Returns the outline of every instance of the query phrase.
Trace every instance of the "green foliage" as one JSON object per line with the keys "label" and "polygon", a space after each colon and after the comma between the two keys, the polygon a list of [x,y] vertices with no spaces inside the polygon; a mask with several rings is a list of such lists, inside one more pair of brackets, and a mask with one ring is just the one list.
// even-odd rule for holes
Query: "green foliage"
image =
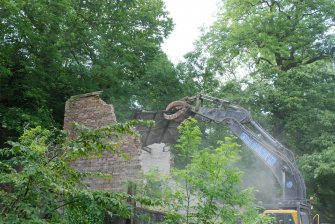
{"label": "green foliage", "polygon": [[[100,90],[104,90],[104,96],[109,102],[113,102],[121,120],[130,115],[129,109],[132,104],[133,96],[141,95],[137,90],[146,88],[145,83],[151,81],[151,75],[146,75],[157,55],[161,55],[160,45],[165,37],[171,32],[173,24],[166,11],[162,0],[109,1],[105,0],[89,1],[70,0],[48,1],[23,0],[13,1],[5,0],[0,2],[0,146],[9,138],[18,137],[23,131],[23,127],[40,125],[47,128],[62,125],[65,100],[72,95]],[[157,101],[162,97],[165,90],[157,88]],[[172,69],[168,76],[176,83]],[[143,84],[139,87],[136,83],[139,79]],[[166,67],[170,66],[168,62],[164,61]]]}
{"label": "green foliage", "polygon": [[[268,0],[264,1],[254,0],[249,1],[231,0],[223,0],[216,21],[198,43],[198,49],[194,52],[201,52],[200,58],[205,58],[205,66],[215,74],[220,74],[225,82],[214,94],[243,106],[251,111],[254,119],[260,123],[278,140],[292,150],[298,157],[303,155],[309,158],[306,154],[320,157],[319,164],[325,164],[327,160],[323,155],[334,143],[334,98],[334,59],[335,41],[333,33],[335,25],[335,14],[333,9],[335,5],[334,1],[323,0],[319,1],[310,1]],[[326,222],[331,222],[334,209],[333,203],[329,203],[325,200],[318,200],[326,195],[332,195],[333,184],[330,178],[325,179],[314,179],[314,181],[306,181],[309,194],[316,198],[318,210],[322,212]],[[306,167],[302,169],[306,179],[310,179],[311,173]],[[233,73],[233,79],[229,74]],[[250,166],[250,170],[255,167]],[[247,162],[251,161],[243,159]]]}
{"label": "green foliage", "polygon": [[[122,138],[126,132],[126,134],[130,134],[134,136],[138,136],[138,133],[132,128],[136,125],[153,125],[153,122],[149,121],[136,120],[132,120],[123,124],[121,123],[102,127],[98,129],[93,130],[86,127],[82,125],[73,124],[74,127],[73,132],[77,137],[72,142],[68,143],[70,148],[72,149],[73,153],[68,154],[72,159],[76,159],[78,156],[99,156],[106,151],[110,151],[114,153],[120,153],[118,150],[123,140]],[[114,140],[112,141],[106,141],[106,138]]]}
{"label": "green foliage", "polygon": [[199,153],[193,155],[192,162],[185,167],[185,170],[175,170],[174,174],[178,180],[184,182],[186,198],[185,202],[186,218],[186,223],[215,223],[215,220],[220,220],[229,223],[235,222],[241,214],[239,214],[238,208],[248,205],[252,199],[252,197],[249,190],[242,190],[238,187],[241,180],[241,172],[231,166],[231,165],[236,159],[236,152],[232,153],[231,149],[236,147],[236,143],[220,143],[219,147],[215,149],[204,149]]}
{"label": "green foliage", "polygon": [[181,135],[179,136],[177,144],[174,147],[174,151],[176,155],[177,155],[175,159],[175,163],[177,167],[185,167],[185,165],[189,163],[192,155],[196,152],[200,150],[201,136],[201,131],[197,124],[197,122],[194,118],[190,118],[185,122],[181,123],[178,127],[178,130]]}
{"label": "green foliage", "polygon": [[160,173],[157,170],[153,169],[144,174],[142,181],[136,183],[136,199],[140,204],[138,205],[156,211],[161,211],[165,213],[165,219],[163,223],[179,223],[182,216],[180,212],[181,210],[184,198],[183,189],[176,183],[172,180],[170,176],[166,176]]}
{"label": "green foliage", "polygon": [[217,79],[215,71],[212,66],[209,65],[207,59],[204,55],[204,50],[201,49],[201,47],[197,47],[193,52],[190,52],[184,56],[187,62],[180,63],[176,66],[179,73],[178,75],[179,79],[183,82],[186,94],[194,95],[200,93],[209,95],[215,92],[218,88],[220,82]]}
{"label": "green foliage", "polygon": [[301,168],[305,175],[305,180],[309,187],[309,191],[313,197],[312,203],[315,205],[317,213],[321,214],[321,221],[329,220],[334,220],[335,218],[333,210],[333,200],[335,196],[335,192],[334,188],[335,182],[335,149],[334,145],[321,152],[303,156],[299,159],[299,163]]}
{"label": "green foliage", "polygon": [[180,167],[173,170],[173,180],[163,180],[160,176],[149,174],[148,178],[142,188],[141,195],[149,194],[153,197],[162,200],[159,208],[167,214],[164,223],[234,223],[238,220],[248,223],[255,223],[258,218],[258,214],[251,204],[253,197],[250,189],[242,189],[240,185],[242,176],[235,163],[238,159],[238,145],[234,139],[227,137],[224,142],[217,142],[218,146],[204,149],[200,148],[201,144],[201,132],[195,119],[188,119],[181,124],[179,128],[180,136],[176,147],[177,151],[176,157],[180,159],[183,163]]}
{"label": "green foliage", "polygon": [[256,103],[255,107],[262,111],[267,111],[271,117],[271,123],[276,124],[273,128],[273,132],[276,137],[291,148],[297,153],[311,153],[315,151],[321,151],[334,143],[334,127],[330,124],[334,122],[334,109],[335,104],[334,100],[335,94],[333,90],[335,73],[332,64],[325,62],[320,62],[303,67],[291,69],[290,71],[281,73],[277,78],[259,79],[257,83],[250,85],[246,91],[255,99]]}
{"label": "green foliage", "polygon": [[253,0],[249,1],[235,0],[223,0],[221,9],[218,18],[204,38],[204,49],[209,49],[211,60],[215,61],[225,71],[230,68],[235,68],[241,64],[245,68],[247,63],[252,63],[253,67],[257,70],[264,65],[275,70],[286,71],[292,68],[302,65],[310,64],[316,61],[333,57],[335,40],[331,30],[335,27],[335,15],[334,11],[329,9],[334,8],[335,4],[333,1],[323,0],[317,2],[313,1],[265,0],[267,1]]}
{"label": "green foliage", "polygon": [[[135,134],[131,123],[125,124],[118,124],[91,131],[82,128],[78,128],[82,134],[70,141],[65,141],[66,136],[63,132],[46,130],[38,127],[26,130],[17,142],[10,142],[9,147],[0,150],[0,169],[1,173],[0,180],[0,193],[1,197],[0,208],[1,214],[0,223],[102,223],[104,216],[108,214],[129,217],[131,213],[130,207],[127,202],[129,198],[128,194],[91,190],[81,181],[83,177],[98,176],[102,178],[110,178],[110,176],[99,173],[79,172],[73,169],[70,165],[73,160],[80,158],[99,155],[107,150],[117,153],[122,134]],[[113,138],[114,144],[106,144],[105,138]]]}
{"label": "green foliage", "polygon": [[[240,185],[241,183],[242,173],[236,167],[235,163],[238,159],[239,146],[231,137],[226,137],[224,142],[218,142],[217,148],[212,148],[199,149],[201,142],[201,133],[195,119],[185,120],[180,129],[180,137],[176,157],[186,158],[187,163],[182,169],[178,168],[174,169],[173,174],[177,181],[177,185],[184,189],[183,196],[182,210],[185,214],[183,218],[185,223],[234,223],[238,220],[251,220],[258,216],[250,204],[253,199],[250,189],[241,189]],[[251,213],[246,212],[247,210]]]}
{"label": "green foliage", "polygon": [[[295,153],[298,157],[308,154],[322,155],[324,150],[326,150],[334,144],[335,135],[334,124],[335,98],[334,87],[334,68],[332,64],[326,61],[319,61],[312,64],[293,68],[286,72],[275,73],[271,75],[266,71],[259,71],[259,75],[254,75],[249,81],[245,82],[245,88],[242,88],[241,84],[234,81],[227,82],[221,89],[223,90],[218,94],[228,99],[233,99],[232,102],[237,102],[247,108],[252,112],[253,118],[269,131],[277,140],[281,142]],[[306,181],[308,194],[316,198],[326,198],[324,195],[333,195],[332,188],[333,184],[330,177],[323,180],[317,179],[310,181]],[[321,212],[323,218],[330,217],[334,209],[333,205],[325,200],[318,201],[317,199],[315,207]],[[256,163],[247,158],[251,156],[244,152],[242,157],[244,169],[251,171],[260,168],[264,169],[264,166],[257,168]],[[303,176],[308,179],[312,172],[302,168]],[[257,197],[260,200],[265,200],[266,191],[260,191],[262,195]],[[321,156],[318,162],[322,163],[326,163],[325,157]],[[324,220],[325,222],[333,219],[329,218]],[[258,189],[257,185],[251,185]],[[271,177],[267,179],[271,182]],[[259,171],[259,174],[264,171]]]}
{"label": "green foliage", "polygon": [[160,53],[149,63],[147,65],[145,74],[134,82],[137,87],[137,97],[133,100],[136,100],[136,103],[140,105],[141,109],[148,110],[148,111],[161,109],[164,110],[167,105],[171,102],[177,98],[184,97],[183,90],[184,86],[178,78],[176,74],[176,70],[173,65],[168,59],[164,53]]}
{"label": "green foliage", "polygon": [[89,190],[87,191],[81,191],[66,200],[72,202],[65,206],[63,219],[64,219],[66,223],[102,223],[106,216],[115,217],[121,217],[130,218],[132,210],[127,200],[129,200],[130,196],[126,194],[112,192],[102,191],[93,191]]}

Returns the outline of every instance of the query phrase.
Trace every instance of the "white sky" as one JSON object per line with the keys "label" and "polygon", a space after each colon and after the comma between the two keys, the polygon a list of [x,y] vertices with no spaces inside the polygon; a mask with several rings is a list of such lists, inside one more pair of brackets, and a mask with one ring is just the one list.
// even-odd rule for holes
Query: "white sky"
{"label": "white sky", "polygon": [[166,5],[166,9],[170,12],[170,17],[172,17],[175,24],[174,30],[173,31],[163,44],[162,47],[164,51],[168,56],[171,61],[175,64],[183,60],[183,55],[193,50],[193,45],[194,41],[198,38],[200,34],[199,27],[211,25],[214,20],[214,15],[217,9],[217,5],[221,0],[164,0]]}

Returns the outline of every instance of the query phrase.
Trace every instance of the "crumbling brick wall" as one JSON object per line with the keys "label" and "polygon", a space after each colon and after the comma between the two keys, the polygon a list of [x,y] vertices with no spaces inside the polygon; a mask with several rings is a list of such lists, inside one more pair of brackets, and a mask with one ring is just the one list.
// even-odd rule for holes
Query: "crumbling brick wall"
{"label": "crumbling brick wall", "polygon": [[[112,175],[112,179],[98,178],[88,178],[84,180],[89,186],[95,189],[104,190],[120,191],[127,192],[126,181],[139,178],[141,171],[140,157],[141,149],[139,140],[131,136],[124,136],[123,142],[124,142],[120,149],[122,153],[127,153],[130,158],[126,159],[112,153],[105,153],[101,158],[84,158],[73,162],[72,166],[79,170],[92,172],[96,171]],[[101,92],[94,92],[92,93],[84,94],[71,97],[66,103],[65,107],[64,124],[64,130],[70,131],[70,139],[73,135],[71,128],[71,123],[74,122],[84,125],[90,128],[96,128],[101,127],[115,123],[116,119],[113,106],[106,103],[100,98]]]}
{"label": "crumbling brick wall", "polygon": [[101,91],[95,92],[73,96],[68,100],[65,105],[64,124],[64,130],[71,131],[71,122],[76,122],[80,124],[84,125],[90,128],[96,128],[112,124],[116,122],[116,118],[113,106],[106,103],[100,98]]}

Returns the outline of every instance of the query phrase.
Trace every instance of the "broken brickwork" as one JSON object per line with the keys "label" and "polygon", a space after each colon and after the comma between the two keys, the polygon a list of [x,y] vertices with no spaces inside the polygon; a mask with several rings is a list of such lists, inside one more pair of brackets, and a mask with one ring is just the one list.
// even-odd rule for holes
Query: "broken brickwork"
{"label": "broken brickwork", "polygon": [[75,122],[86,126],[90,128],[96,128],[112,124],[116,122],[116,118],[113,106],[108,104],[103,101],[100,97],[101,91],[74,96],[73,96],[67,101],[65,106],[64,123],[64,130],[70,131],[71,135],[71,122]]}
{"label": "broken brickwork", "polygon": [[[84,158],[72,162],[73,167],[79,170],[85,171],[106,173],[111,175],[112,179],[94,177],[83,180],[91,187],[100,190],[110,190],[119,192],[121,191],[126,192],[127,190],[126,181],[140,178],[141,169],[140,156],[141,152],[141,148],[139,140],[131,136],[124,136],[123,143],[120,150],[123,153],[125,153],[130,157],[126,159],[109,152],[98,158]],[[84,94],[71,97],[66,103],[64,119],[64,130],[67,130],[70,134],[70,139],[73,135],[71,128],[71,123],[75,122],[79,124],[84,125],[90,128],[96,128],[101,127],[115,123],[116,119],[113,106],[106,103],[100,98],[101,92],[94,92],[92,93]]]}

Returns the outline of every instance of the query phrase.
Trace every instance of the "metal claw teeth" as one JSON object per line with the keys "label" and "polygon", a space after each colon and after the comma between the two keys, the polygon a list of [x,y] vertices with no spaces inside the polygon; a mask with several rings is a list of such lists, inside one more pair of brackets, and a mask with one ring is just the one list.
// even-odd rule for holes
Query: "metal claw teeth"
{"label": "metal claw teeth", "polygon": [[183,115],[185,115],[187,111],[187,102],[183,101],[174,101],[167,106],[166,111],[172,112],[172,114],[170,114],[164,113],[164,118],[168,120],[173,120],[178,122],[183,120],[185,119]]}

